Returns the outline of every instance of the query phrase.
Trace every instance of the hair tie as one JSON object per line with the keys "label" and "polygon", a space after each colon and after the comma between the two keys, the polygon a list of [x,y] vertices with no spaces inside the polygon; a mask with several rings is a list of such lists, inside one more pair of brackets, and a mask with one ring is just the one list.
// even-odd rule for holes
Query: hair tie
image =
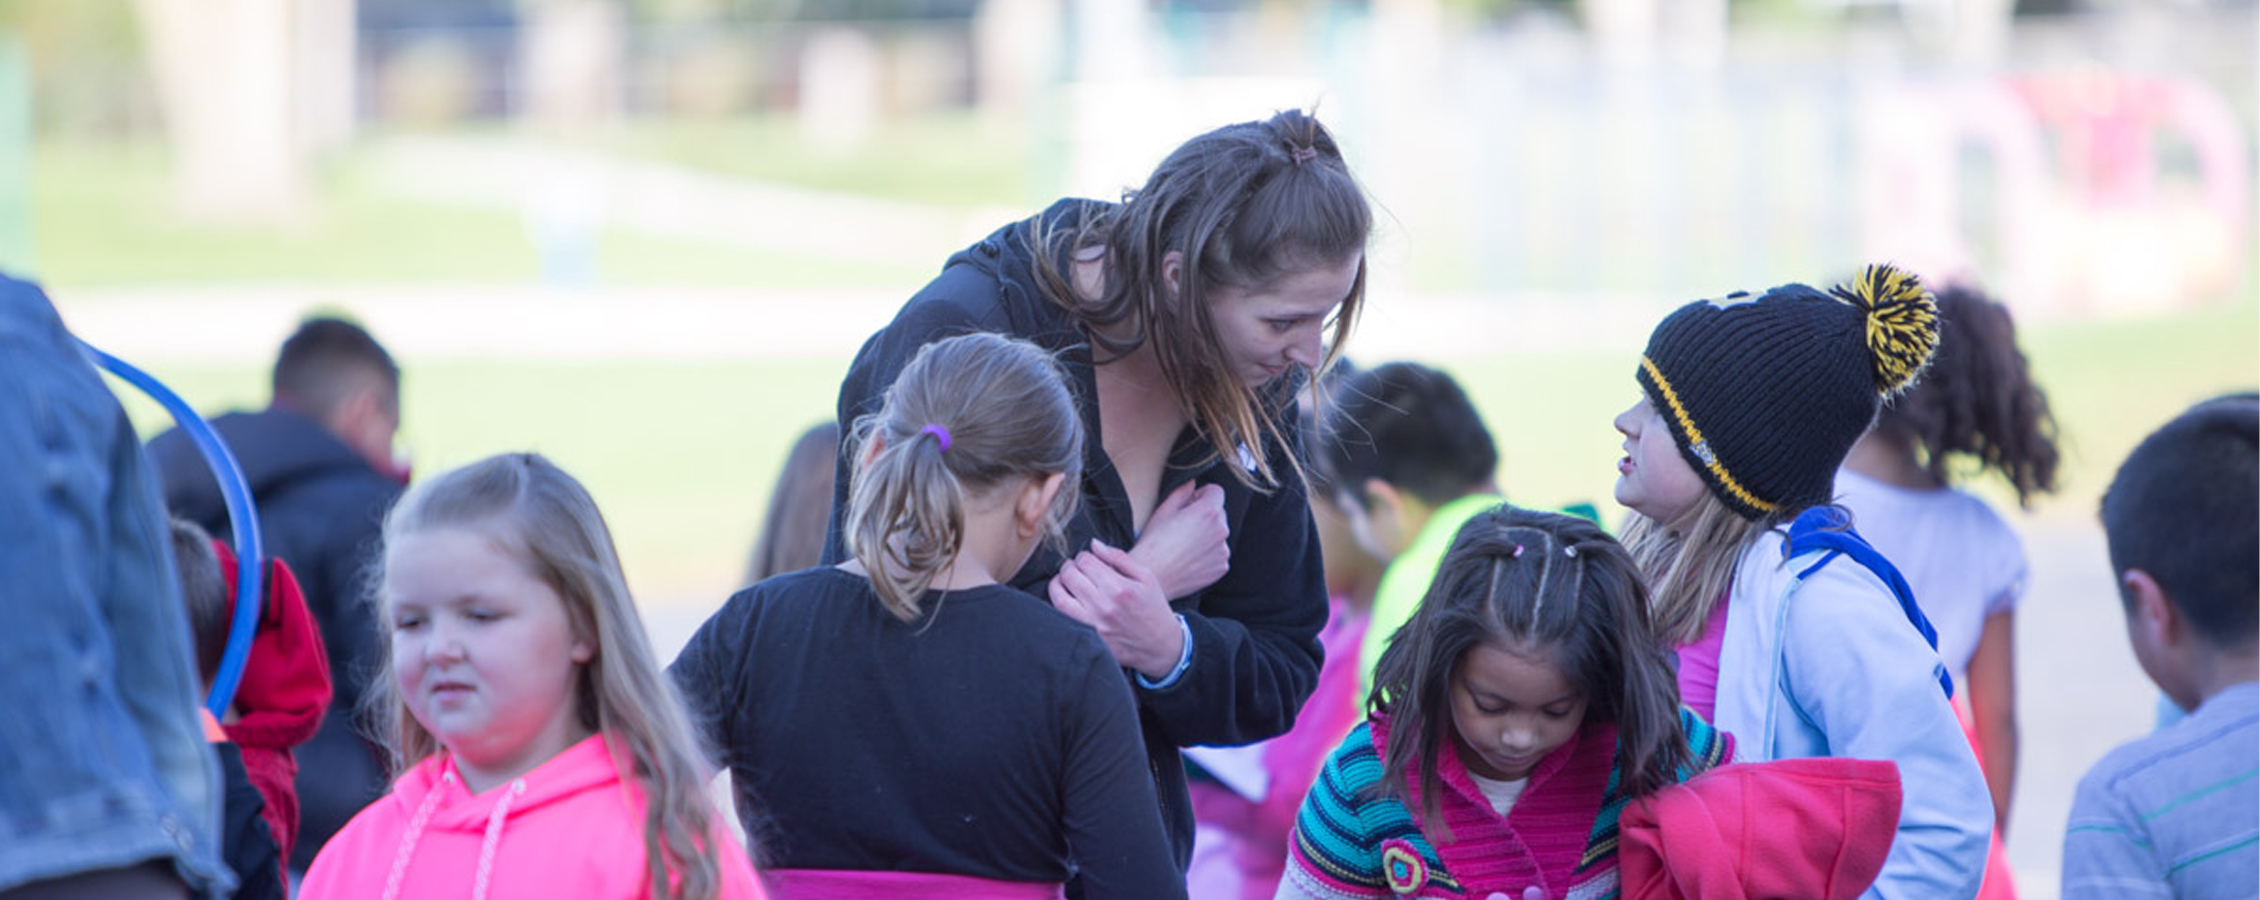
{"label": "hair tie", "polygon": [[925,424],[921,430],[922,434],[932,435],[937,439],[939,451],[949,451],[952,441],[950,433],[944,426],[937,424]]}
{"label": "hair tie", "polygon": [[1290,157],[1292,162],[1297,165],[1310,161],[1316,158],[1318,154],[1314,146],[1307,145],[1290,148]]}
{"label": "hair tie", "polygon": [[1514,558],[1519,559],[1522,555],[1525,549],[1524,545],[1518,543],[1515,546],[1511,556]]}

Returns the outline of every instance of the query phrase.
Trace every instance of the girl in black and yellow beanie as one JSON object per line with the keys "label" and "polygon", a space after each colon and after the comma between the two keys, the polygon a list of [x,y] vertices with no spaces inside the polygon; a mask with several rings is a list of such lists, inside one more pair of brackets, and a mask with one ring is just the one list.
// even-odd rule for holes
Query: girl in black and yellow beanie
{"label": "girl in black and yellow beanie", "polygon": [[1844,512],[1830,504],[1836,470],[1885,402],[1920,376],[1938,342],[1937,304],[1911,272],[1877,264],[1847,283],[1823,290],[1800,284],[1683,305],[1656,327],[1635,372],[1642,398],[1615,421],[1626,438],[1615,497],[1632,511],[1625,539],[1649,580],[1656,631],[1677,645],[1682,700],[1738,739],[1737,760],[1830,756],[1891,760],[1899,765],[1904,791],[1899,831],[1876,889],[1886,896],[1973,897],[1982,877],[1993,812],[1978,768],[1953,712],[1929,625],[1892,565],[1857,536]]}

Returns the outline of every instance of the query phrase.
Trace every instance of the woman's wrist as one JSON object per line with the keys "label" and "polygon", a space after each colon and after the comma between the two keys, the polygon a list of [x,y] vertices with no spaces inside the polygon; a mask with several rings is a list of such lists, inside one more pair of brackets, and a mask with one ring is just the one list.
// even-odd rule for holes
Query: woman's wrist
{"label": "woman's wrist", "polygon": [[1182,614],[1175,614],[1175,618],[1181,641],[1180,648],[1171,666],[1158,672],[1159,677],[1154,677],[1155,673],[1140,669],[1136,677],[1139,686],[1151,690],[1166,689],[1178,682],[1189,668],[1192,658],[1192,638],[1189,624]]}

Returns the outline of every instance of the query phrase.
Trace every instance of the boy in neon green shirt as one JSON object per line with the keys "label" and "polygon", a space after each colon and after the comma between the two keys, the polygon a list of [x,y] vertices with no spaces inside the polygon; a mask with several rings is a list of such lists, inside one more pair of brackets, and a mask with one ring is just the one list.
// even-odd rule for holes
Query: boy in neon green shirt
{"label": "boy in neon green shirt", "polygon": [[1371,687],[1373,669],[1389,637],[1413,615],[1458,527],[1478,513],[1503,502],[1493,478],[1499,457],[1491,435],[1464,391],[1450,376],[1424,365],[1400,362],[1383,365],[1350,376],[1332,392],[1316,459],[1357,542],[1371,555],[1390,562],[1376,589],[1372,618],[1360,650],[1360,697]]}

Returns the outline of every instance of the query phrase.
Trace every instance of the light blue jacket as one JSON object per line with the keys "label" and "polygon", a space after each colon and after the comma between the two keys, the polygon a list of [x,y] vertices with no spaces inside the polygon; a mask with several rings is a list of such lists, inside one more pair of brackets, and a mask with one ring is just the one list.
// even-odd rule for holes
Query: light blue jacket
{"label": "light blue jacket", "polygon": [[0,695],[7,705],[0,719],[0,893],[29,882],[163,861],[199,894],[222,895],[234,886],[216,851],[222,784],[198,721],[197,676],[158,489],[122,409],[37,286],[0,276],[0,614]]}
{"label": "light blue jacket", "polygon": [[1816,550],[1785,560],[1786,534],[1778,530],[1763,533],[1746,548],[1738,563],[1721,650],[1715,724],[1737,737],[1737,762],[1825,756],[1894,761],[1900,769],[1904,798],[1896,837],[1880,877],[1864,896],[1884,900],[1948,900],[1974,897],[1981,885],[1993,820],[1990,797],[1972,750],[1939,680],[1944,664],[1909,620],[1884,582],[1859,563],[1843,555],[1799,579],[1824,553]]}

